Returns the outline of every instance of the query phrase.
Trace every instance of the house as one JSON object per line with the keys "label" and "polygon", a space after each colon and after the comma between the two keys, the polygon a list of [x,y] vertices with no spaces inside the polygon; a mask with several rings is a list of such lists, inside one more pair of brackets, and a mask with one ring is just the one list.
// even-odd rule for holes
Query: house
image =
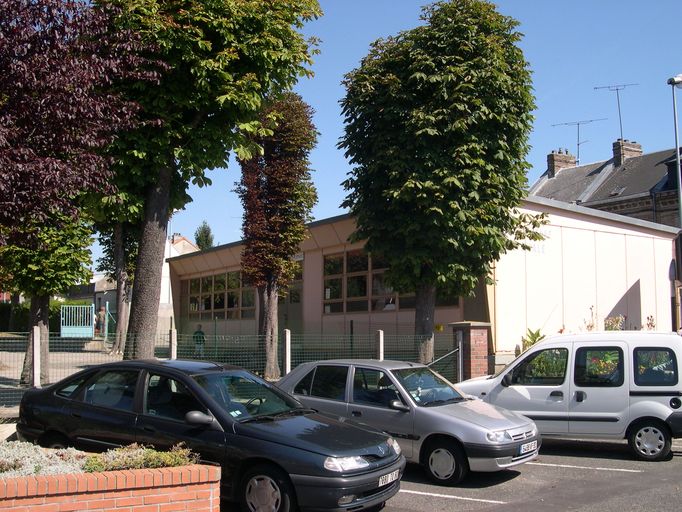
{"label": "house", "polygon": [[[624,315],[628,329],[652,328],[669,332],[673,327],[671,288],[675,228],[549,199],[531,196],[522,201],[521,210],[527,213],[546,214],[548,222],[543,228],[545,240],[533,243],[531,251],[516,250],[504,255],[494,268],[494,285],[480,285],[474,298],[438,296],[434,323],[441,325],[465,321],[486,322],[491,324],[492,350],[499,363],[509,360],[527,329],[539,329],[546,334],[604,328],[604,319]],[[349,214],[309,223],[307,237],[299,249],[300,273],[279,305],[280,328],[290,328],[293,333],[322,336],[354,333],[368,335],[379,329],[388,334],[414,334],[414,294],[397,294],[384,283],[385,263],[365,253],[362,242],[350,243],[348,239],[355,229],[354,219]],[[259,305],[256,292],[243,277],[239,266],[244,243],[236,242],[168,259],[174,312],[180,334],[191,334],[200,322],[207,335],[256,334]]]}

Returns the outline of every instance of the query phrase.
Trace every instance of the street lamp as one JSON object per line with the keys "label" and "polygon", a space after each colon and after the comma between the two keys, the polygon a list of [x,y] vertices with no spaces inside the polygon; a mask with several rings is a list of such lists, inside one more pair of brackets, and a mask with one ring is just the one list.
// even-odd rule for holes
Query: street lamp
{"label": "street lamp", "polygon": [[674,123],[675,143],[675,150],[677,169],[678,208],[680,222],[679,227],[682,228],[682,173],[680,161],[679,145],[677,112],[675,88],[682,88],[682,74],[679,74],[667,80],[667,84],[671,86],[673,102]]}

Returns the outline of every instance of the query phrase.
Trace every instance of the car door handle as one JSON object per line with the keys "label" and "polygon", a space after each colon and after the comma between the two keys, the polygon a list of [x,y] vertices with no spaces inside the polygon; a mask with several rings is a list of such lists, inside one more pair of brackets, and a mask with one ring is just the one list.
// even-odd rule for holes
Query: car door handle
{"label": "car door handle", "polygon": [[564,395],[562,391],[556,390],[554,391],[552,391],[549,396],[552,397],[559,397],[563,398]]}
{"label": "car door handle", "polygon": [[585,399],[587,395],[586,394],[584,391],[577,391],[576,394],[576,401],[579,402],[583,402]]}
{"label": "car door handle", "polygon": [[362,412],[360,411],[352,411],[351,414],[354,417],[360,417],[362,416]]}

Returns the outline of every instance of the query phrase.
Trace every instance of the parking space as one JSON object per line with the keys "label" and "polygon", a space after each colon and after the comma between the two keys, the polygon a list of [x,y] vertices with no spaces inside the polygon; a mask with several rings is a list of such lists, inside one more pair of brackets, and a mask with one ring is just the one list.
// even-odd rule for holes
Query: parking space
{"label": "parking space", "polygon": [[408,466],[400,493],[388,502],[385,512],[422,511],[429,512],[495,510],[539,511],[619,511],[667,511],[677,509],[682,482],[682,439],[673,443],[673,457],[667,461],[652,463],[633,460],[626,443],[588,442],[545,440],[539,459],[512,470],[487,474],[471,474],[461,485],[454,487],[433,486],[419,466]]}

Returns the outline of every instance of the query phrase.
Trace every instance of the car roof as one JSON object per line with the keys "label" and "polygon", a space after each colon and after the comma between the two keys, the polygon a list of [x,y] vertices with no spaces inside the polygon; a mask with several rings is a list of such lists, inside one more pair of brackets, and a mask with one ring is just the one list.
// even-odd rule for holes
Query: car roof
{"label": "car roof", "polygon": [[190,375],[203,374],[213,372],[219,372],[227,370],[244,370],[238,366],[208,361],[190,360],[176,359],[172,360],[168,359],[141,359],[139,360],[126,360],[104,364],[97,367],[115,367],[119,368],[123,367],[153,369],[172,369]]}
{"label": "car roof", "polygon": [[595,331],[579,333],[569,333],[552,335],[544,338],[538,342],[542,344],[567,341],[576,342],[604,342],[610,340],[614,341],[619,340],[633,342],[653,342],[662,343],[665,341],[682,342],[682,337],[678,334],[674,332],[668,332],[613,330],[608,331]]}
{"label": "car roof", "polygon": [[422,363],[392,360],[364,359],[332,359],[330,360],[322,360],[306,363],[307,366],[326,364],[336,364],[347,365],[364,366],[388,370],[392,370],[416,367],[426,367]]}

